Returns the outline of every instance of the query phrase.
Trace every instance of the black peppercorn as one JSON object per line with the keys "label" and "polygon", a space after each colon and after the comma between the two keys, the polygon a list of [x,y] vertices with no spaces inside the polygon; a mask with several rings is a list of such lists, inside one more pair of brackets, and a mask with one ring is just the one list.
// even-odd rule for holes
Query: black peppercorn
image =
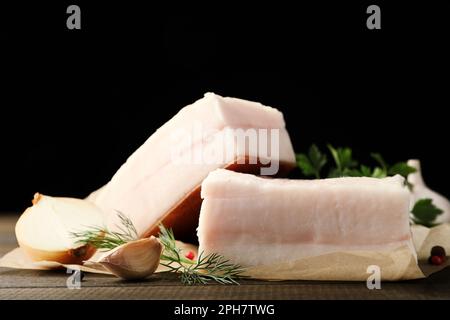
{"label": "black peppercorn", "polygon": [[446,253],[445,250],[442,246],[433,246],[431,250],[431,256],[435,256],[446,257]]}

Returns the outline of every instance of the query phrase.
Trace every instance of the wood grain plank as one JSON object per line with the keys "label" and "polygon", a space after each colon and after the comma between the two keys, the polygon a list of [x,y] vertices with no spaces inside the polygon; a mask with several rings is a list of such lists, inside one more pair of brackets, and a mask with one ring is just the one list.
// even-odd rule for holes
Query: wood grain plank
{"label": "wood grain plank", "polygon": [[0,213],[0,257],[2,256],[17,246],[17,242],[16,240],[14,231],[15,225],[19,216],[17,214],[5,213]]}
{"label": "wood grain plank", "polygon": [[[145,281],[133,282],[126,282],[110,276],[94,274],[86,274],[79,290],[72,290],[67,288],[66,282],[69,276],[64,270],[53,271],[20,270],[0,268],[0,299],[139,299],[166,299],[211,300],[215,299],[238,300],[242,299],[251,300],[321,299],[450,299],[450,267],[425,279],[400,282],[382,283],[382,290],[368,290],[364,282],[333,282],[297,281],[271,282],[251,280],[242,280],[240,286],[209,285],[205,286],[183,286],[175,274],[160,274],[154,275]],[[17,216],[0,216],[0,255],[15,247],[14,227]]]}

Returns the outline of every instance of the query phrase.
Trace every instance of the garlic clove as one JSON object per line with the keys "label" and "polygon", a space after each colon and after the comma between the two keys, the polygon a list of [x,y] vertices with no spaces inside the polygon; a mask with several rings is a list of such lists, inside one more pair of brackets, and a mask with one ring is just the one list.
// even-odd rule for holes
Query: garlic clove
{"label": "garlic clove", "polygon": [[71,233],[81,230],[88,225],[99,226],[103,226],[103,213],[97,206],[90,202],[81,199],[52,197],[36,193],[32,202],[33,205],[25,210],[16,224],[15,230],[17,241],[24,252],[34,261],[54,261],[65,264],[81,264],[95,253],[96,249],[89,245],[80,246]]}
{"label": "garlic clove", "polygon": [[446,198],[440,194],[428,188],[423,179],[421,170],[421,166],[420,161],[416,159],[412,159],[407,162],[408,165],[415,168],[417,171],[413,173],[408,175],[408,182],[412,184],[413,186],[411,193],[411,209],[417,201],[421,199],[428,198],[432,199],[435,206],[443,210],[443,214],[438,215],[434,223],[443,223],[450,222],[450,201]]}
{"label": "garlic clove", "polygon": [[132,241],[122,245],[106,253],[98,262],[115,275],[123,279],[130,280],[144,279],[154,273],[158,267],[163,247],[156,237],[153,236],[143,239]]}

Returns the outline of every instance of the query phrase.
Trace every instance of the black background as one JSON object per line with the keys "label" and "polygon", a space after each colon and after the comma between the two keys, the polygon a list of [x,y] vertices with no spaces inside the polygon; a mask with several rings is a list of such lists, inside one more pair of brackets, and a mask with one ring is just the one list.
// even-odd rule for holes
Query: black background
{"label": "black background", "polygon": [[[286,3],[208,4],[187,7],[172,3],[168,5],[145,5],[128,2],[89,2],[85,1],[23,4],[1,6],[0,163],[0,211],[20,211],[27,206],[34,192],[63,196],[83,197],[106,182],[133,151],[182,107],[202,97],[208,91],[262,102],[283,111],[295,150],[303,152],[312,142],[323,146],[327,143],[353,147],[356,158],[367,161],[369,152],[378,151],[390,162],[415,158],[421,158],[426,181],[434,189],[450,197],[447,150],[449,91],[449,1],[436,2],[356,3],[339,2],[295,5]],[[382,12],[382,30],[366,29],[366,9],[369,4],[379,4]],[[66,30],[66,9],[69,4],[78,4],[81,8],[82,30]]]}

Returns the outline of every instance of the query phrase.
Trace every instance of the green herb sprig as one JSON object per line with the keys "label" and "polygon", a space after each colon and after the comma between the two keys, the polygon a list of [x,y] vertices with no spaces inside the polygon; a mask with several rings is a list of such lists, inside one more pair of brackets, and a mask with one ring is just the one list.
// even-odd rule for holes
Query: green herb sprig
{"label": "green herb sprig", "polygon": [[232,263],[219,254],[214,253],[206,255],[200,254],[197,261],[184,258],[179,248],[177,248],[174,235],[171,229],[166,229],[162,224],[160,228],[159,238],[164,247],[161,257],[161,265],[166,266],[172,272],[181,273],[181,279],[182,283],[190,285],[197,284],[206,284],[212,281],[222,284],[239,284],[236,279],[241,277],[244,270],[241,266]]}
{"label": "green herb sprig", "polygon": [[92,226],[81,232],[72,232],[71,235],[73,238],[77,239],[77,243],[85,245],[85,244],[89,244],[100,250],[105,251],[111,250],[128,242],[133,241],[138,239],[138,235],[135,227],[132,222],[127,216],[116,210],[120,223],[116,228],[120,231],[115,232],[109,230],[105,227]]}
{"label": "green herb sprig", "polygon": [[[188,285],[201,284],[206,284],[213,281],[222,284],[238,284],[237,279],[245,277],[241,274],[246,270],[239,265],[233,263],[216,253],[205,255],[201,253],[196,261],[184,257],[180,248],[177,247],[175,237],[172,230],[160,225],[159,240],[163,246],[163,251],[160,258],[160,264],[165,266],[172,272],[180,274],[181,283]],[[90,227],[83,231],[79,232],[72,232],[72,237],[76,238],[78,243],[84,245],[89,244],[100,250],[111,250],[121,245],[138,239],[137,231],[130,218],[119,212],[117,212],[121,224],[117,226],[119,232],[113,232],[104,227]]]}
{"label": "green herb sprig", "polygon": [[335,163],[335,167],[331,167],[328,177],[354,176],[358,172],[354,169],[358,164],[358,162],[352,158],[352,150],[349,148],[334,148],[331,144],[327,145],[327,146],[333,158]]}

